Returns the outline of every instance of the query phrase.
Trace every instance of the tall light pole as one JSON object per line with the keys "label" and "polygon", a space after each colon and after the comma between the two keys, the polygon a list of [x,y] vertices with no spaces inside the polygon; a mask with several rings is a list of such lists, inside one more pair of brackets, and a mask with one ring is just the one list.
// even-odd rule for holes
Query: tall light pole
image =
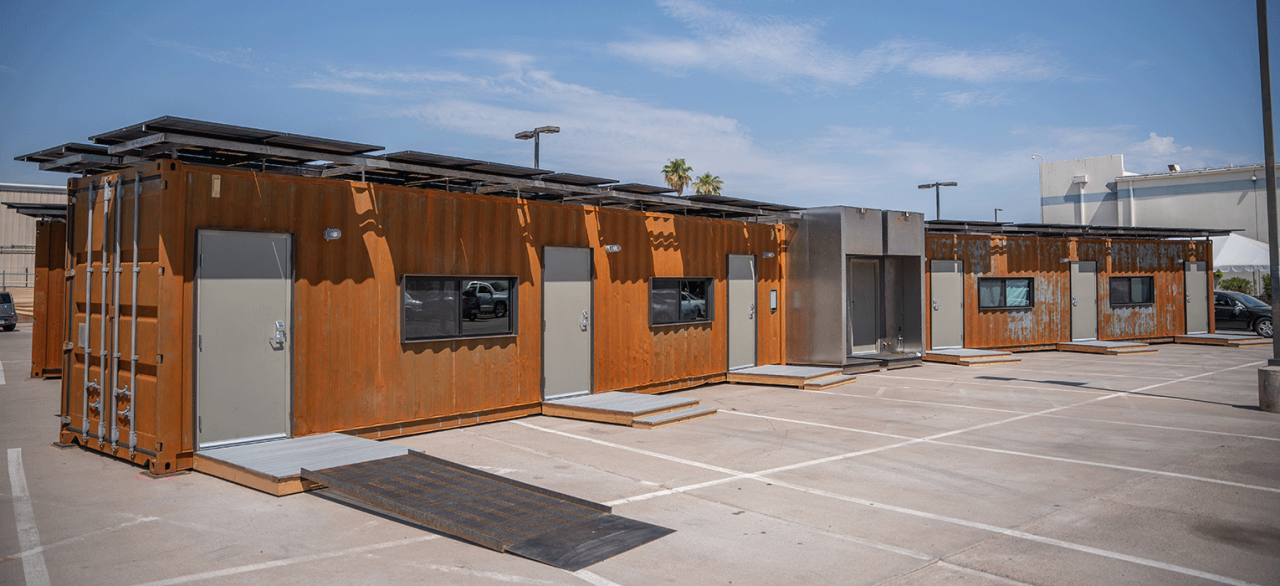
{"label": "tall light pole", "polygon": [[[1280,232],[1277,227],[1277,188],[1275,172],[1275,154],[1272,109],[1272,96],[1270,75],[1266,0],[1256,0],[1260,66],[1262,114],[1268,218],[1268,243],[1272,289],[1271,303],[1273,314],[1280,308],[1280,255]],[[1280,412],[1280,337],[1272,337],[1272,356],[1267,366],[1259,369],[1259,406],[1262,411]]]}
{"label": "tall light pole", "polygon": [[919,185],[918,188],[921,189],[935,188],[936,208],[936,219],[940,219],[940,186],[957,186],[957,182],[935,182],[935,183]]}
{"label": "tall light pole", "polygon": [[560,128],[556,126],[543,126],[530,131],[523,131],[515,134],[515,138],[523,140],[534,139],[535,146],[534,159],[534,168],[539,170],[539,153],[540,145],[539,134],[554,134],[559,132]]}
{"label": "tall light pole", "polygon": [[998,217],[999,212],[1004,210],[999,208],[995,208],[994,211],[994,222],[998,223],[999,222]]}

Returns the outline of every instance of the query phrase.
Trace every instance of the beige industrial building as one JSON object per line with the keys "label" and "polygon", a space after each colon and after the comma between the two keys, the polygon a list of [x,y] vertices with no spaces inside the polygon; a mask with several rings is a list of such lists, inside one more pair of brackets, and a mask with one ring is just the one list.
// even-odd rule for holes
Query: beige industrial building
{"label": "beige industrial building", "polygon": [[[8,206],[0,205],[0,288],[30,288],[34,277],[36,233],[37,219],[20,213]],[[35,204],[51,203],[66,204],[66,186],[55,186],[0,183],[0,203]]]}

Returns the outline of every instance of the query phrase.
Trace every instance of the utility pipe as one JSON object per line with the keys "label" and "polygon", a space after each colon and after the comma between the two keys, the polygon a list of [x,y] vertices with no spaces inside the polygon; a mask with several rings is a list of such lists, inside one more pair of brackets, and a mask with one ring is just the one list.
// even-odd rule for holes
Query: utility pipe
{"label": "utility pipe", "polygon": [[131,355],[130,376],[128,390],[129,405],[127,411],[130,431],[129,438],[129,455],[131,459],[137,447],[137,441],[138,437],[135,420],[136,390],[136,375],[139,356],[137,352],[137,321],[138,303],[137,294],[140,269],[138,265],[138,250],[139,242],[138,235],[139,205],[142,189],[142,182],[141,171],[135,176],[135,185],[133,207],[132,256],[131,311],[131,319],[130,350]]}
{"label": "utility pipe", "polygon": [[107,360],[109,352],[107,346],[107,300],[108,268],[107,255],[109,243],[108,236],[110,221],[111,200],[113,199],[115,184],[108,180],[104,185],[103,224],[103,233],[102,248],[100,259],[101,284],[100,289],[101,296],[100,309],[100,344],[99,351],[100,363],[97,383],[98,399],[96,405],[99,415],[99,421],[97,438],[101,444],[106,438],[106,418],[105,407],[107,368]]}
{"label": "utility pipe", "polygon": [[[93,237],[95,193],[92,180],[90,179],[88,189],[88,204],[87,215],[88,221],[86,242],[85,295],[85,321],[84,350],[82,423],[81,430],[82,439],[86,444],[89,431],[89,397],[90,385],[89,376],[91,345],[89,330],[91,326],[91,299],[93,270],[92,261],[92,245]],[[71,241],[74,242],[74,236]]]}
{"label": "utility pipe", "polygon": [[[111,418],[111,430],[110,441],[113,452],[119,437],[118,397],[120,389],[116,388],[119,382],[119,364],[120,360],[119,333],[121,325],[119,321],[120,264],[120,234],[122,227],[122,209],[117,209],[115,217],[114,236],[114,248],[112,258],[112,331],[110,384],[111,406],[107,413]],[[117,199],[117,208],[123,207],[118,201],[123,197],[123,182],[121,178],[121,197]]]}

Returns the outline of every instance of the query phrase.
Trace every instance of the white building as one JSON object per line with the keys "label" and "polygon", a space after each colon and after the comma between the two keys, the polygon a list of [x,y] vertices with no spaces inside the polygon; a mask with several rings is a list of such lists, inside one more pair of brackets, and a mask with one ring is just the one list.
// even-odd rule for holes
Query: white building
{"label": "white building", "polygon": [[[28,287],[32,284],[35,256],[36,230],[36,219],[22,215],[0,204],[0,282],[9,287]],[[65,186],[27,185],[21,184],[0,183],[0,203],[67,203],[67,192]]]}
{"label": "white building", "polygon": [[1040,168],[1042,223],[1111,226],[1229,229],[1254,240],[1267,241],[1264,165],[1178,171],[1176,164],[1167,172],[1143,174],[1124,171],[1123,154],[1043,163]]}

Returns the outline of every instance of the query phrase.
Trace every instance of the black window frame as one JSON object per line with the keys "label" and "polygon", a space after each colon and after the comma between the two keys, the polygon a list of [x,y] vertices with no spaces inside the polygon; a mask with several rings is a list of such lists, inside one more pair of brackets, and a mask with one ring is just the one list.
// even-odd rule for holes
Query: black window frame
{"label": "black window frame", "polygon": [[[991,309],[1030,309],[1035,307],[1036,300],[1035,289],[1035,277],[978,277],[978,306],[980,310]],[[1008,285],[1010,281],[1028,281],[1028,305],[1008,305]],[[984,305],[982,293],[983,283],[1000,282],[1001,286],[1000,305]]]}
{"label": "black window frame", "polygon": [[[708,323],[714,322],[715,310],[714,278],[706,277],[652,277],[649,282],[649,298],[648,307],[650,328]],[[704,317],[690,319],[684,318],[682,308],[685,302],[682,296],[678,296],[676,319],[672,321],[658,321],[658,313],[655,309],[655,286],[674,284],[678,295],[685,290],[685,283],[700,282],[705,288],[706,295]],[[670,290],[664,286],[663,290]]]}
{"label": "black window frame", "polygon": [[[1109,298],[1109,306],[1114,307],[1152,306],[1155,302],[1154,287],[1154,276],[1113,276],[1109,278],[1108,286]],[[1151,298],[1145,301],[1132,301],[1133,288],[1132,287],[1133,281],[1141,279],[1147,282],[1146,292]],[[1123,282],[1126,300],[1127,301],[1117,302],[1117,282]]]}
{"label": "black window frame", "polygon": [[[484,276],[476,275],[468,276],[421,274],[404,274],[400,276],[399,289],[399,321],[401,343],[416,343],[446,340],[510,337],[518,335],[518,277],[502,275],[496,276]],[[407,303],[406,286],[411,280],[446,283],[452,282],[455,295],[453,315],[454,319],[453,333],[434,335],[409,336],[407,324]],[[464,332],[464,293],[470,284],[478,281],[483,282],[506,281],[508,286],[507,310],[504,317],[507,321],[507,328],[500,332],[472,333]]]}

